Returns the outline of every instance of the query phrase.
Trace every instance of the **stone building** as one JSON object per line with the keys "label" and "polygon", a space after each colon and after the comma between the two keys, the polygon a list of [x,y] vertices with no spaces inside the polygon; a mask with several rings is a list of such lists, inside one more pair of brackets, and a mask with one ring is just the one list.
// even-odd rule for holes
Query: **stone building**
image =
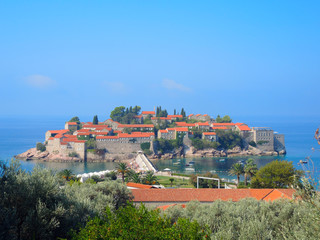
{"label": "stone building", "polygon": [[77,130],[79,126],[80,125],[76,122],[66,122],[65,125],[65,129],[66,129],[73,132]]}
{"label": "stone building", "polygon": [[202,135],[202,139],[212,142],[216,142],[217,140],[217,136],[215,132],[203,132]]}
{"label": "stone building", "polygon": [[260,150],[269,151],[274,151],[274,133],[272,129],[271,128],[263,127],[254,127],[252,128],[253,136],[253,140],[257,145]]}
{"label": "stone building", "polygon": [[187,118],[191,120],[193,120],[207,122],[211,121],[211,119],[209,115],[207,114],[201,115],[203,114],[199,114],[193,115],[195,114],[190,114]]}

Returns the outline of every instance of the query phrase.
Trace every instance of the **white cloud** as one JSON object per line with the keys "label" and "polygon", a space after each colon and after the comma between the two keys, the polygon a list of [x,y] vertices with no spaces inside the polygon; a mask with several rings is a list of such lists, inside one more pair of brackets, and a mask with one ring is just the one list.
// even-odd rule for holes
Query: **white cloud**
{"label": "white cloud", "polygon": [[163,87],[169,90],[176,90],[186,92],[190,92],[191,90],[191,89],[187,87],[172,80],[168,79],[164,79],[162,82]]}
{"label": "white cloud", "polygon": [[31,75],[26,78],[26,83],[31,86],[36,88],[45,89],[55,86],[57,84],[56,81],[55,81],[48,77],[43,75]]}
{"label": "white cloud", "polygon": [[127,91],[127,87],[121,82],[109,82],[105,81],[104,83],[103,81],[103,85],[107,87],[111,92],[122,93],[128,92]]}

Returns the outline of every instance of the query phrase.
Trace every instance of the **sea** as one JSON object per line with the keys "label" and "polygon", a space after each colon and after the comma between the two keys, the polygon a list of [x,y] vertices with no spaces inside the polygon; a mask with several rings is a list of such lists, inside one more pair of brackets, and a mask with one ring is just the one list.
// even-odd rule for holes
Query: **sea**
{"label": "sea", "polygon": [[[274,160],[285,160],[292,161],[296,169],[309,170],[319,175],[320,163],[320,146],[314,137],[315,131],[320,125],[320,116],[239,116],[233,118],[233,122],[243,122],[247,124],[251,127],[270,127],[276,132],[284,134],[287,153],[285,156],[257,157],[253,157],[258,165],[260,167]],[[69,118],[63,117],[48,117],[44,116],[30,117],[23,116],[19,117],[15,116],[13,117],[0,117],[0,160],[8,164],[14,156],[27,150],[35,146],[37,142],[44,142],[45,138],[45,133],[47,130],[64,129],[64,124]],[[234,162],[244,162],[250,157],[214,158],[196,158],[164,160],[159,160],[154,163],[159,171],[168,168],[172,171],[179,173],[201,173],[210,172],[219,175],[219,177],[231,180],[235,178],[234,176],[229,176],[228,171]],[[70,169],[75,174],[92,172],[115,169],[115,163],[65,163],[32,161],[20,161],[22,170],[31,171],[37,165],[59,171],[65,169]],[[90,121],[93,119],[89,118],[81,118],[82,121]],[[300,162],[307,159],[307,164],[300,164]]]}

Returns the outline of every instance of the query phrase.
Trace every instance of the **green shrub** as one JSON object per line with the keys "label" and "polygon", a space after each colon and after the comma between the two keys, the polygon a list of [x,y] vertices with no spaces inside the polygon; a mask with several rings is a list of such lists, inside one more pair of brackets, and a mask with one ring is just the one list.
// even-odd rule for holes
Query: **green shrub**
{"label": "green shrub", "polygon": [[78,153],[74,152],[72,152],[67,155],[70,157],[78,157],[79,156]]}
{"label": "green shrub", "polygon": [[52,171],[36,167],[32,172],[28,173],[21,170],[18,161],[14,161],[8,166],[0,162],[0,239],[54,239],[67,237],[66,233],[72,228],[76,228],[85,224],[89,217],[103,214],[107,206],[112,209],[116,209],[127,204],[127,201],[131,199],[131,192],[123,185],[114,181],[108,181],[98,184],[68,184],[61,188],[59,182],[61,178]]}
{"label": "green shrub", "polygon": [[180,218],[173,222],[169,218],[160,216],[159,211],[149,210],[143,205],[142,205],[137,208],[130,204],[129,205],[114,212],[107,208],[105,215],[101,217],[97,217],[87,223],[86,227],[81,229],[77,234],[74,230],[72,238],[77,240],[94,239],[158,239],[207,239],[208,230],[204,229],[195,221],[190,221],[187,219]]}
{"label": "green shrub", "polygon": [[250,146],[255,147],[257,146],[255,142],[256,141],[250,141],[249,144]]}
{"label": "green shrub", "polygon": [[[320,239],[320,229],[319,225],[320,211],[317,207],[307,203],[282,200],[271,202],[260,201],[253,199],[244,199],[238,202],[226,201],[216,201],[210,204],[201,204],[198,202],[191,202],[187,204],[185,209],[178,205],[167,209],[163,214],[175,221],[180,218],[186,218],[192,221],[197,221],[202,226],[208,226],[211,233],[211,239],[224,239],[228,240],[237,239],[246,239],[250,240],[261,239],[265,239],[269,240],[274,239]],[[316,204],[319,204],[319,198],[314,200]]]}
{"label": "green shrub", "polygon": [[145,142],[140,144],[142,150],[144,151],[145,150],[149,150],[150,148],[150,144],[151,146],[150,142]]}
{"label": "green shrub", "polygon": [[39,142],[36,144],[36,149],[39,151],[43,152],[47,150],[46,149],[45,145]]}
{"label": "green shrub", "polygon": [[270,141],[261,140],[257,142],[257,145],[262,145],[268,143]]}
{"label": "green shrub", "polygon": [[143,151],[145,153],[143,154],[150,155],[153,153],[150,149],[149,149],[147,149]]}

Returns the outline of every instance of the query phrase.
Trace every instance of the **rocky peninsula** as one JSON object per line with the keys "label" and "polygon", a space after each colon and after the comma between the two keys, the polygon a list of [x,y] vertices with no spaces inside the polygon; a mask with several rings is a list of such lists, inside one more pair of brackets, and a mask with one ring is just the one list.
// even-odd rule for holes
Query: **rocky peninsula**
{"label": "rocky peninsula", "polygon": [[19,159],[64,162],[104,162],[127,161],[132,160],[138,151],[142,151],[152,159],[159,159],[211,157],[256,156],[273,156],[286,154],[284,139],[284,135],[276,133],[270,128],[250,127],[244,123],[233,123],[229,116],[219,117],[214,119],[207,114],[191,114],[187,116],[183,108],[180,113],[175,112],[172,116],[158,106],[157,111],[139,111],[142,109],[138,106],[126,108],[121,106],[114,109],[107,120],[99,122],[96,115],[91,122],[81,122],[78,117],[74,117],[65,123],[64,129],[58,130],[48,130],[45,134],[45,142],[37,143],[36,147],[14,157]]}

